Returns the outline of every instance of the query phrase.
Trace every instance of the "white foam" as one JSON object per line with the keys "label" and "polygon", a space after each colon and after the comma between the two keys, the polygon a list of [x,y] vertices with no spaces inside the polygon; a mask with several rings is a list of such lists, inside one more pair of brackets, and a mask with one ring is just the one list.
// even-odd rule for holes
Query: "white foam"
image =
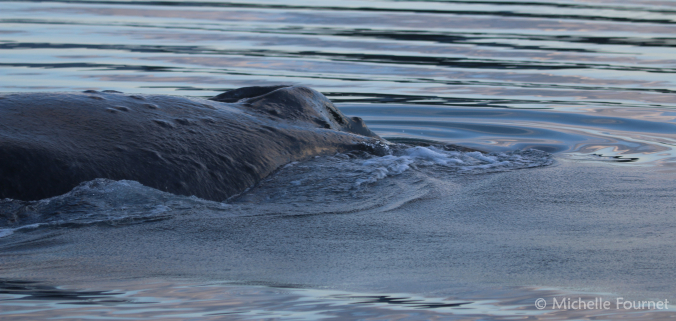
{"label": "white foam", "polygon": [[14,228],[10,228],[0,229],[0,238],[8,236],[14,234],[14,232],[24,229],[33,229],[38,227],[42,225],[46,225],[46,223],[34,223],[36,224],[31,224]]}
{"label": "white foam", "polygon": [[371,158],[362,163],[363,171],[367,175],[356,180],[354,186],[358,187],[363,184],[373,183],[388,176],[398,175],[412,168],[435,166],[439,166],[443,168],[460,172],[479,171],[491,171],[543,166],[551,164],[551,158],[548,153],[536,150],[517,151],[504,153],[484,153],[477,151],[468,152],[450,151],[432,146],[426,147],[416,146],[397,151],[392,155]]}
{"label": "white foam", "polygon": [[8,236],[14,233],[14,229],[0,229],[0,238]]}

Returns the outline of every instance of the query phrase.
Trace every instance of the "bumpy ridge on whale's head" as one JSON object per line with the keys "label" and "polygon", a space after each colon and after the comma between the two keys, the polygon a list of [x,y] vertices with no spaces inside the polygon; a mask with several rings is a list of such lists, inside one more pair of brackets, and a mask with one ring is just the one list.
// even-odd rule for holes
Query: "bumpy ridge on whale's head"
{"label": "bumpy ridge on whale's head", "polygon": [[247,87],[231,90],[211,98],[210,100],[228,103],[239,103],[256,110],[287,120],[307,122],[321,128],[326,128],[371,137],[379,137],[366,126],[361,118],[357,117],[349,118],[342,114],[333,104],[330,100],[320,93],[310,88],[299,86],[261,86]]}

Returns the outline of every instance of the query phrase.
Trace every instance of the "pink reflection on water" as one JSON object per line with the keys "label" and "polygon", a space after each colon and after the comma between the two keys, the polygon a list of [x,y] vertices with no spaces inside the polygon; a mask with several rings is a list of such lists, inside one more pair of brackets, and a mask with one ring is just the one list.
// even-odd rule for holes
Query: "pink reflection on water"
{"label": "pink reflection on water", "polygon": [[[668,310],[630,310],[618,309],[613,306],[608,309],[565,309],[553,306],[554,300],[616,301],[611,294],[580,293],[551,289],[516,287],[473,289],[454,289],[459,293],[443,296],[425,296],[407,293],[369,293],[307,288],[255,286],[220,283],[181,282],[147,279],[147,280],[89,283],[85,285],[86,289],[78,285],[52,287],[31,283],[19,283],[3,294],[0,303],[4,320],[71,319],[108,318],[138,320],[180,320],[197,318],[201,320],[258,320],[262,319],[323,320],[512,320],[516,317],[531,320],[582,320],[602,318],[608,320],[668,320],[676,315]],[[542,309],[537,309],[534,302],[542,299],[548,306]],[[43,297],[48,293],[50,298]]]}
{"label": "pink reflection on water", "polygon": [[80,7],[72,6],[67,8],[56,7],[48,8],[31,8],[26,11],[54,12],[84,14],[103,16],[158,18],[173,18],[205,21],[206,20],[229,22],[243,21],[250,22],[280,23],[289,22],[294,24],[339,25],[381,27],[412,28],[425,30],[438,29],[497,29],[502,30],[509,29],[536,30],[552,32],[574,32],[587,33],[596,31],[656,33],[672,34],[676,33],[676,27],[667,25],[645,24],[641,25],[610,22],[592,22],[561,20],[555,20],[543,18],[524,18],[485,16],[480,15],[470,16],[447,14],[442,15],[421,13],[374,13],[355,11],[326,11],[287,10],[265,9],[253,10],[233,8],[215,8],[203,9],[185,8],[181,10],[169,9],[122,8],[116,7]]}

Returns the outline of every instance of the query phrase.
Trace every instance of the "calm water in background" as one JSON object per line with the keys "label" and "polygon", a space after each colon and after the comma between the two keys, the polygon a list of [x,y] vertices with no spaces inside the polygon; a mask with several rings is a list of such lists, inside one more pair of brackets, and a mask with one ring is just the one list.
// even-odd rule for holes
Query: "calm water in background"
{"label": "calm water in background", "polygon": [[[494,152],[534,148],[553,153],[560,159],[614,165],[613,174],[640,167],[649,172],[670,172],[676,163],[676,76],[676,2],[672,1],[355,1],[0,1],[0,91],[69,91],[90,89],[210,97],[229,89],[252,85],[295,84],[312,87],[330,97],[346,115],[363,117],[370,128],[385,138],[416,138],[452,143]],[[453,304],[471,301],[468,314],[497,319],[525,313],[544,318],[581,318],[585,315],[537,312],[531,305],[536,295],[521,289],[471,292],[472,285],[457,286],[456,298],[444,292],[444,299],[412,298],[413,293],[433,293],[433,287],[410,288],[410,293],[379,295],[303,288],[303,280],[291,290],[240,285],[200,287],[157,280],[146,287],[131,283],[107,285],[109,290],[124,289],[118,292],[86,294],[31,284],[9,278],[4,286],[7,297],[29,299],[15,306],[0,307],[17,318],[39,310],[74,317],[130,309],[129,318],[147,317],[184,306],[190,313],[175,318],[227,313],[242,319],[272,317],[319,319],[331,315],[337,318],[441,318],[464,313]],[[661,222],[662,230],[649,230],[666,238],[674,232],[674,220]],[[664,189],[658,202],[665,211],[673,209],[670,190]],[[653,274],[673,282],[671,274],[656,270]],[[60,305],[65,302],[88,302],[94,305]],[[315,277],[311,284],[324,284]],[[532,285],[518,280],[515,285]]]}

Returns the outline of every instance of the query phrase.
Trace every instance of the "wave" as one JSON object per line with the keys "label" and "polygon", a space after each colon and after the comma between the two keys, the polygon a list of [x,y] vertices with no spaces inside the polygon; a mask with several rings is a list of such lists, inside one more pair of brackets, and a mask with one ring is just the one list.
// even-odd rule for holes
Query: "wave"
{"label": "wave", "polygon": [[[478,151],[461,150],[451,145],[414,146],[403,144],[393,144],[388,155],[378,156],[362,151],[316,157],[304,162],[295,162],[288,164],[256,186],[225,202],[217,202],[201,199],[197,197],[176,195],[145,186],[136,181],[124,180],[96,179],[82,183],[66,194],[36,201],[25,201],[9,199],[0,200],[0,238],[18,232],[47,227],[76,227],[85,225],[98,224],[114,226],[139,223],[166,219],[190,212],[199,211],[220,217],[229,216],[256,215],[270,209],[255,204],[307,203],[316,210],[318,199],[327,200],[337,205],[333,211],[349,211],[355,209],[344,203],[348,202],[360,208],[383,206],[382,201],[395,194],[387,185],[381,187],[378,183],[391,177],[394,184],[405,183],[410,177],[392,178],[409,172],[415,172],[416,179],[430,180],[435,176],[471,175],[552,165],[553,159],[550,154],[537,150],[516,151],[503,153],[485,153]],[[418,191],[413,185],[407,193],[414,193]],[[242,207],[241,204],[254,204],[254,207]],[[395,204],[406,198],[402,196]]]}

